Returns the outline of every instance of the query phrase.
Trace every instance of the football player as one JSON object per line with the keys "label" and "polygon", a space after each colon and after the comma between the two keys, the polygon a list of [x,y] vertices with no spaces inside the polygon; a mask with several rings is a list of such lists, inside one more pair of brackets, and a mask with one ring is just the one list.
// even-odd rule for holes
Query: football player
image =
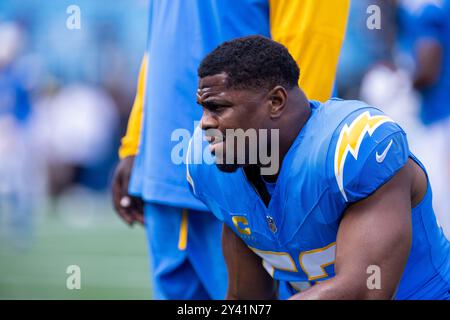
{"label": "football player", "polygon": [[[274,279],[288,290],[292,299],[450,299],[450,245],[437,223],[432,206],[432,193],[425,168],[409,149],[405,133],[393,120],[376,108],[359,101],[329,100],[325,103],[309,100],[298,85],[299,69],[295,61],[283,45],[262,36],[251,36],[224,43],[211,52],[200,64],[197,100],[203,111],[200,126],[192,140],[187,162],[187,177],[193,193],[223,222],[223,249],[229,276],[227,299],[274,299],[277,292]],[[240,157],[234,142],[236,129],[257,132],[257,147],[252,146],[251,139],[242,144],[246,155]],[[274,173],[266,173],[268,165],[260,156],[264,148],[272,151],[271,160],[280,162]],[[209,149],[215,156],[215,165],[203,159],[204,149],[193,144],[205,140],[209,141]],[[251,151],[257,152],[257,162],[249,161]],[[271,138],[263,139],[264,132],[271,132]]]}

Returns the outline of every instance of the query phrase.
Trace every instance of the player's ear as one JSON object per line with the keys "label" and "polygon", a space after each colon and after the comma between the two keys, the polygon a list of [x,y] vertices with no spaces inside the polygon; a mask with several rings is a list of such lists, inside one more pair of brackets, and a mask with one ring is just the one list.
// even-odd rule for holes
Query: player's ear
{"label": "player's ear", "polygon": [[284,110],[286,104],[287,98],[287,93],[284,87],[280,86],[276,86],[269,92],[268,96],[270,108],[270,115],[271,119],[278,119],[281,115]]}

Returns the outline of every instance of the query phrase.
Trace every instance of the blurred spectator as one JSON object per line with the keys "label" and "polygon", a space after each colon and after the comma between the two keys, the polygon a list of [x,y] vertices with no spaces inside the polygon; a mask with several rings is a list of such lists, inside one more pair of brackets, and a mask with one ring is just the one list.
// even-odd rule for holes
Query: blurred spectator
{"label": "blurred spectator", "polygon": [[435,190],[435,208],[439,222],[443,225],[447,235],[450,240],[450,126],[450,0],[425,1],[411,13],[415,22],[415,38],[413,44],[413,49],[415,68],[413,75],[413,85],[421,95],[420,118],[427,127],[426,137],[428,141],[433,141],[433,153],[428,143],[421,151],[425,164],[429,163],[432,168],[430,174]]}
{"label": "blurred spectator", "polygon": [[[395,8],[394,1],[376,0],[359,0],[357,1],[351,1],[350,9],[349,22],[347,26],[346,37],[341,52],[337,75],[337,79],[338,93],[339,97],[346,99],[358,99],[360,82],[366,72],[375,64],[381,61],[391,61],[391,51],[392,45],[395,40]],[[373,5],[380,8],[381,29],[369,29],[367,25],[371,12],[368,8]]]}
{"label": "blurred spectator", "polygon": [[[16,105],[15,111],[20,118],[28,114],[29,130],[33,132],[28,150],[38,150],[34,157],[49,161],[48,165],[39,167],[38,172],[44,175],[48,173],[49,181],[43,177],[34,182],[33,189],[49,187],[51,195],[58,195],[76,183],[93,190],[105,191],[112,169],[117,159],[116,151],[125,127],[135,88],[134,78],[138,68],[140,52],[144,51],[145,33],[138,32],[146,27],[147,0],[119,0],[112,3],[107,0],[79,0],[75,4],[80,9],[81,29],[69,29],[65,23],[69,16],[67,9],[72,3],[67,1],[43,2],[32,0],[2,0],[0,4],[0,21],[12,21],[28,33],[22,56],[9,68],[26,94],[28,103]],[[20,44],[5,36],[0,43],[0,59]],[[6,143],[6,139],[0,136],[0,144]],[[94,148],[95,152],[89,151],[85,148]]]}
{"label": "blurred spectator", "polygon": [[47,144],[46,149],[50,171],[50,187],[52,195],[58,195],[66,189],[73,182],[79,182],[93,189],[101,189],[107,185],[108,173],[99,175],[99,171],[110,168],[112,164],[107,165],[115,146],[113,137],[118,130],[118,118],[117,109],[114,102],[106,92],[100,88],[78,84],[74,84],[63,88],[52,97],[48,97],[39,102],[37,106],[39,113],[36,130],[41,135],[41,140]]}
{"label": "blurred spectator", "polygon": [[32,164],[29,130],[29,121],[31,110],[29,95],[15,69],[16,64],[19,58],[24,39],[24,35],[19,27],[13,23],[0,24],[0,138],[0,218],[6,220],[4,224],[8,226],[8,235],[12,245],[21,248],[25,247],[30,243],[32,220],[31,212],[32,204],[32,191],[33,163]]}
{"label": "blurred spectator", "polygon": [[402,0],[398,1],[397,20],[398,24],[397,41],[395,48],[395,61],[398,69],[378,65],[369,72],[362,82],[361,95],[362,99],[381,108],[399,122],[408,134],[411,149],[427,167],[430,181],[433,188],[433,205],[439,222],[443,227],[446,236],[450,239],[450,148],[449,144],[450,128],[450,0]]}

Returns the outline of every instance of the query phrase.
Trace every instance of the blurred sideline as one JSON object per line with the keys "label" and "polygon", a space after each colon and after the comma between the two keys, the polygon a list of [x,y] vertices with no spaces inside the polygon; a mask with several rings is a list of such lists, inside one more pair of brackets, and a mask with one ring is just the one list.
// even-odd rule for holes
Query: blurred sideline
{"label": "blurred sideline", "polygon": [[[109,204],[111,200],[102,194],[96,195],[82,189],[73,189],[56,202],[42,201],[34,218],[33,247],[23,247],[23,243],[15,241],[10,229],[4,227],[9,225],[2,216],[0,220],[0,299],[151,299],[151,288],[148,280],[148,261],[144,229],[125,227],[119,219],[115,219]],[[67,269],[69,265],[78,265],[81,269],[81,290],[66,289]]]}

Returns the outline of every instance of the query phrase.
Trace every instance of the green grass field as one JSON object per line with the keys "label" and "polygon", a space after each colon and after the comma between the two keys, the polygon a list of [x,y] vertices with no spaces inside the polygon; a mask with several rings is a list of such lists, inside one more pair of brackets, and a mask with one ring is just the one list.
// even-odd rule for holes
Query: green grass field
{"label": "green grass field", "polygon": [[[0,299],[151,299],[151,294],[147,248],[144,230],[139,226],[131,228],[121,222],[113,211],[107,196],[101,195],[94,196],[85,194],[63,198],[58,204],[53,206],[46,202],[40,205],[34,214],[32,239],[25,249],[19,249],[14,245],[15,239],[4,215],[0,221]],[[70,290],[66,288],[67,270],[68,265],[78,265],[81,269],[81,290]]]}

